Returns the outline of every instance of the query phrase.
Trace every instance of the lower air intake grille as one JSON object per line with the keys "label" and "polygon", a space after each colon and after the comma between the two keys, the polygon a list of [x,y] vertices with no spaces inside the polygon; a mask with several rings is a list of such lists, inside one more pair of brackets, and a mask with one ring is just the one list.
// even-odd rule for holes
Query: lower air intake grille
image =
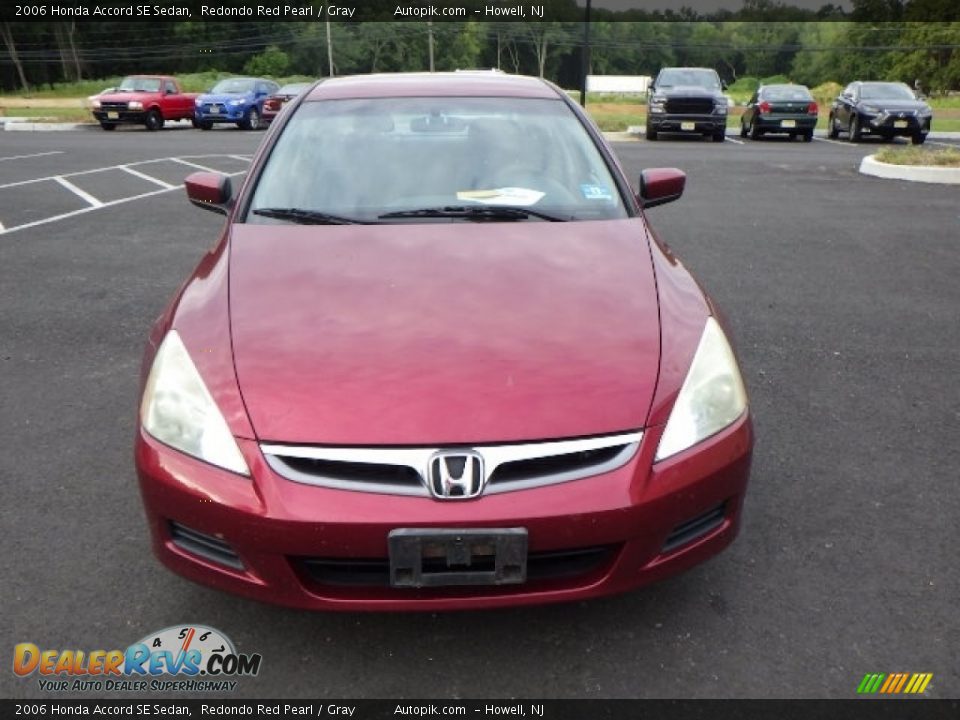
{"label": "lower air intake grille", "polygon": [[725,515],[725,504],[722,504],[707,512],[675,527],[666,540],[661,552],[669,552],[703,536],[720,526],[723,522]]}
{"label": "lower air intake grille", "polygon": [[[309,580],[321,585],[342,586],[388,587],[390,580],[390,563],[387,559],[294,558],[294,564],[301,568]],[[529,553],[527,563],[527,581],[555,580],[586,575],[609,561],[616,549],[615,545],[567,550]]]}
{"label": "lower air intake grille", "polygon": [[215,563],[239,570],[243,569],[242,561],[229,544],[223,540],[186,527],[178,523],[171,521],[169,530],[174,544],[185,551]]}

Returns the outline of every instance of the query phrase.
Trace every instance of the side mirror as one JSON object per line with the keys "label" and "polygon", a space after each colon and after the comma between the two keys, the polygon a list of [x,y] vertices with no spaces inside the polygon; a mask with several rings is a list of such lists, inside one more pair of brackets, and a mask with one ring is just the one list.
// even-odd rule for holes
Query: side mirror
{"label": "side mirror", "polygon": [[191,203],[198,207],[220,214],[226,215],[232,206],[232,189],[230,177],[221,173],[211,172],[195,172],[188,176],[184,182],[187,195]]}
{"label": "side mirror", "polygon": [[643,208],[645,209],[668,203],[677,200],[682,196],[685,186],[686,174],[677,168],[654,168],[642,171],[640,177],[638,198]]}

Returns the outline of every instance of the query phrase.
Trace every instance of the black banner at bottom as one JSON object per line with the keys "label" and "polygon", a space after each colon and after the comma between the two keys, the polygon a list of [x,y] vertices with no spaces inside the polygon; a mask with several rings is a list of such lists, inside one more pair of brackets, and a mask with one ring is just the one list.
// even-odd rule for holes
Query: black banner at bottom
{"label": "black banner at bottom", "polygon": [[424,700],[176,700],[170,699],[148,700],[0,700],[0,718],[128,717],[263,718],[283,720],[301,720],[308,717],[359,720],[379,720],[403,718],[526,718],[530,720],[591,720],[603,718],[638,720],[832,720],[839,718],[846,720],[935,720],[960,718],[960,700],[905,698],[875,699],[862,698],[846,700]]}

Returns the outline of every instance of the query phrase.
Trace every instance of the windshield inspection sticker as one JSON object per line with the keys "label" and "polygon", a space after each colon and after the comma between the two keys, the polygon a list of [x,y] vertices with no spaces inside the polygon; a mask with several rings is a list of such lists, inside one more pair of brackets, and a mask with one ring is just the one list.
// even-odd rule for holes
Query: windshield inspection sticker
{"label": "windshield inspection sticker", "polygon": [[581,184],[580,187],[582,193],[585,199],[592,200],[611,200],[613,199],[612,195],[608,189],[601,185],[585,184]]}
{"label": "windshield inspection sticker", "polygon": [[529,206],[534,204],[544,197],[545,193],[533,189],[514,187],[506,187],[487,190],[458,191],[456,195],[458,200],[474,202],[487,205],[524,206]]}

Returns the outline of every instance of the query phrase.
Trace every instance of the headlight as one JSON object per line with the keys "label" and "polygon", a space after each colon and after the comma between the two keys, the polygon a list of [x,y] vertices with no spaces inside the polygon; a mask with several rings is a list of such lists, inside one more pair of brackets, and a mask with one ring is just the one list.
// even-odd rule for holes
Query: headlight
{"label": "headlight", "polygon": [[883,111],[875,106],[865,105],[861,108],[864,112],[872,114],[878,114]]}
{"label": "headlight", "polygon": [[721,328],[713,317],[709,317],[685,380],[673,408],[657,450],[655,461],[662,460],[690,447],[723,429],[739,418],[747,407],[746,393],[734,354]]}
{"label": "headlight", "polygon": [[715,101],[714,114],[724,114],[728,113],[729,107],[728,103],[726,99],[720,99]]}
{"label": "headlight", "polygon": [[143,428],[156,439],[176,449],[212,464],[242,475],[250,475],[249,470],[236,442],[176,331],[171,330],[164,339],[157,352],[145,387],[140,410],[140,417]]}
{"label": "headlight", "polygon": [[243,99],[237,99],[233,100],[230,100],[229,103],[232,106],[239,106],[244,104],[245,100]]}
{"label": "headlight", "polygon": [[195,106],[199,107],[202,106],[203,102],[201,98],[199,97],[195,99]]}
{"label": "headlight", "polygon": [[918,111],[918,115],[923,117],[927,117],[932,115],[932,109],[929,105],[925,105]]}
{"label": "headlight", "polygon": [[128,109],[133,110],[142,110],[143,106],[142,102],[136,101],[130,101],[128,104]]}
{"label": "headlight", "polygon": [[100,109],[101,105],[101,101],[99,99],[95,99],[91,101],[91,105],[93,109]]}

